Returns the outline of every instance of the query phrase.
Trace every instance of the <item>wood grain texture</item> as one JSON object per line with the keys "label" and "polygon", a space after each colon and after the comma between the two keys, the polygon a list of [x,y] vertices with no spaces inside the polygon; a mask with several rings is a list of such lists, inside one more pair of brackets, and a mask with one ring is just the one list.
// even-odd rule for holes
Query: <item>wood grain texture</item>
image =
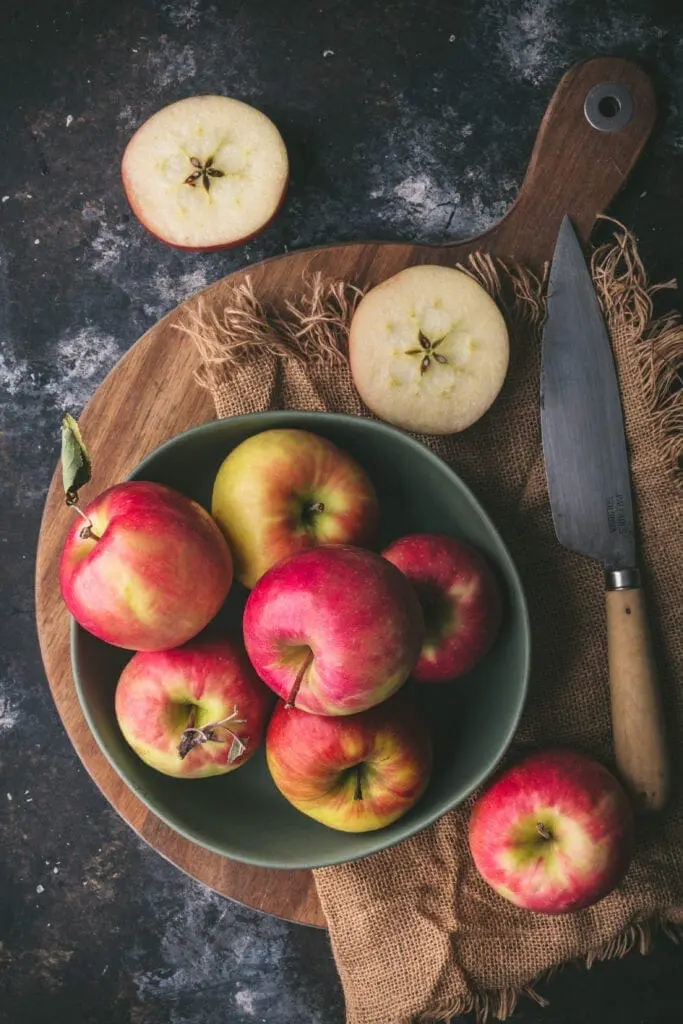
{"label": "wood grain texture", "polygon": [[606,599],[610,690],[615,757],[620,774],[642,810],[660,810],[666,804],[669,788],[669,775],[664,726],[656,666],[651,644],[644,592],[640,588],[606,591]]}
{"label": "wood grain texture", "polygon": [[[316,270],[369,287],[415,262],[454,265],[476,249],[516,259],[538,269],[550,258],[562,217],[567,213],[586,242],[598,214],[605,209],[628,175],[652,129],[656,106],[650,80],[637,66],[617,58],[601,58],[574,65],[560,81],[543,120],[519,196],[505,217],[484,235],[450,246],[363,243],[319,248],[283,256],[243,270],[210,286],[200,296],[204,309],[221,309],[226,291],[248,274],[258,294],[267,300],[297,293],[303,272]],[[56,472],[48,494],[39,540],[36,576],[36,607],[40,645],[51,691],[65,727],[82,761],[110,803],[139,834],[173,863],[217,891],[247,905],[302,923],[325,926],[310,872],[280,872],[254,868],[211,854],[167,828],[130,792],[104,758],[89,731],[76,696],[70,668],[68,614],[58,593],[58,555],[72,515],[64,506],[60,478]],[[143,456],[180,431],[212,419],[214,414],[209,396],[192,382],[197,359],[192,345],[173,328],[180,315],[177,309],[158,323],[135,344],[103,382],[79,420],[91,450],[107,452],[107,459],[96,459],[90,495],[126,477]],[[582,108],[589,89],[601,82],[619,83],[629,88],[636,106],[631,121],[620,132],[597,132],[586,120]]]}

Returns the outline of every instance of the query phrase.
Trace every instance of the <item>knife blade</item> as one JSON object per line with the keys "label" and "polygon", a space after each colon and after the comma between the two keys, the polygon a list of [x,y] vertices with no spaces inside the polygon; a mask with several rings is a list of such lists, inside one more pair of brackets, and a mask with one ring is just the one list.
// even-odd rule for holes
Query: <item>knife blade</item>
{"label": "knife blade", "polygon": [[574,551],[602,561],[606,568],[635,569],[636,563],[630,477],[620,397],[610,341],[592,281],[578,240],[567,216],[560,228],[550,274],[542,354],[541,399],[541,420],[543,447],[554,525],[560,543]]}
{"label": "knife blade", "polygon": [[664,805],[669,784],[661,709],[643,594],[638,573],[630,472],[618,380],[609,336],[586,261],[569,218],[563,218],[551,266],[541,360],[541,430],[547,482],[554,527],[559,542],[572,551],[603,562],[605,573],[610,685],[615,756],[622,775],[642,803],[653,809]]}

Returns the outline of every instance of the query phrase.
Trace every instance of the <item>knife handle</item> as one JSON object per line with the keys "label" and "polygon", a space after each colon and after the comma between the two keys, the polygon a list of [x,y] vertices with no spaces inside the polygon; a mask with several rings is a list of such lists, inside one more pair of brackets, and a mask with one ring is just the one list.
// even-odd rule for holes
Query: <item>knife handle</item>
{"label": "knife handle", "polygon": [[623,779],[643,809],[658,810],[665,805],[669,788],[669,774],[663,718],[656,670],[652,650],[643,589],[637,588],[607,590],[606,595],[609,670],[614,746],[617,765]]}

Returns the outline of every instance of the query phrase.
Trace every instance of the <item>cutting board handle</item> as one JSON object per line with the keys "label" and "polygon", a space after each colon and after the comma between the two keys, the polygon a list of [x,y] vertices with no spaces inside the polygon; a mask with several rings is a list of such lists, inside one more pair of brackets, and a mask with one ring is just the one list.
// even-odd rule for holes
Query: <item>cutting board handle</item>
{"label": "cutting board handle", "polygon": [[573,65],[560,80],[542,121],[518,198],[502,221],[491,230],[496,239],[496,249],[532,266],[541,264],[550,257],[563,216],[568,214],[584,244],[588,240],[597,216],[605,210],[628,176],[654,126],[657,113],[653,85],[647,74],[636,64],[619,58],[596,58]]}

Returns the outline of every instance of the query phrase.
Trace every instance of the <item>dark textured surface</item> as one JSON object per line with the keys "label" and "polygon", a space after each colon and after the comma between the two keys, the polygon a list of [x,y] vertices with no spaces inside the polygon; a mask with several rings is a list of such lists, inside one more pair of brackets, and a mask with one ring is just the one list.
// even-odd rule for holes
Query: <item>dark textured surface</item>
{"label": "dark textured surface", "polygon": [[[2,3],[0,118],[0,488],[2,492],[0,681],[0,1024],[78,1021],[82,1024],[342,1024],[342,999],[324,934],[275,921],[232,905],[181,875],[142,843],[109,809],[81,767],[55,714],[40,662],[33,623],[32,567],[41,506],[56,457],[60,408],[79,409],[120,355],[163,313],[196,290],[246,262],[308,244],[368,237],[440,240],[478,232],[499,217],[515,194],[537,126],[556,80],[570,62],[599,52],[640,57],[656,77],[664,112],[662,127],[612,211],[636,229],[652,275],[670,278],[681,268],[683,122],[677,108],[683,94],[683,16],[666,13],[677,4],[570,0],[485,1],[327,0],[294,3],[187,0],[6,0]],[[264,235],[229,254],[178,254],[150,238],[131,216],[121,191],[117,164],[132,129],[159,106],[193,92],[228,92],[262,107],[280,125],[291,153],[294,178],[283,214]],[[542,987],[549,1010],[524,1001],[514,1017],[521,1022],[659,1024],[681,1020],[680,953],[662,938],[653,954],[582,970],[569,968]]]}

